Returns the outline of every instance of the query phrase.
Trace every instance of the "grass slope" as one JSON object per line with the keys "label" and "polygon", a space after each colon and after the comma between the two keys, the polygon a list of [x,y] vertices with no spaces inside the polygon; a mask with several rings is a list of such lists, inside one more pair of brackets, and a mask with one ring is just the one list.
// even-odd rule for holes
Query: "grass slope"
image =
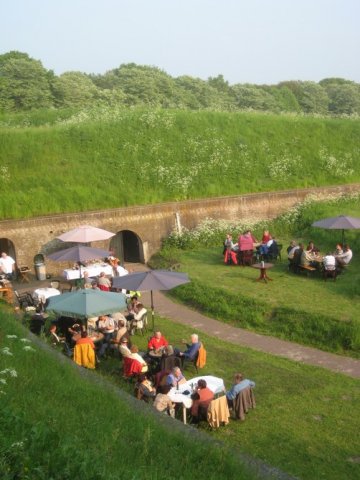
{"label": "grass slope", "polygon": [[[79,478],[93,480],[126,478],[135,480],[156,480],[173,478],[184,479],[194,477],[202,479],[237,478],[250,479],[256,477],[228,450],[224,450],[195,435],[185,435],[170,422],[163,422],[162,418],[147,414],[143,403],[138,409],[126,399],[118,396],[115,392],[101,382],[91,381],[67,360],[62,361],[31,343],[25,343],[22,339],[27,336],[26,330],[8,315],[1,311],[0,338],[1,343],[0,354],[0,476],[3,480],[24,479],[54,479],[65,480]],[[18,338],[8,338],[7,335],[16,335]]]}
{"label": "grass slope", "polygon": [[0,199],[0,218],[19,218],[51,213],[70,212],[183,199],[202,198],[211,196],[355,182],[360,181],[359,154],[360,120],[330,119],[243,113],[136,110],[110,110],[74,112],[54,111],[4,116],[0,118],[0,173],[3,194]]}
{"label": "grass slope", "polygon": [[[192,476],[203,479],[253,478],[240,467],[235,454],[239,450],[301,479],[350,480],[359,476],[359,440],[360,396],[359,381],[348,377],[225,343],[219,339],[200,334],[208,353],[208,363],[201,373],[215,375],[223,378],[227,387],[231,385],[234,372],[240,371],[256,382],[257,409],[249,413],[245,422],[231,421],[229,425],[216,431],[207,433],[226,444],[232,452],[203,443],[195,437],[193,442],[170,424],[157,425],[145,408],[136,409],[103,385],[90,382],[80,375],[78,370],[56,360],[32,344],[37,352],[25,352],[19,338],[27,335],[20,325],[8,316],[1,315],[1,348],[8,347],[14,355],[10,357],[0,353],[1,370],[14,367],[18,373],[17,379],[0,373],[0,378],[6,378],[8,384],[0,386],[7,395],[0,395],[0,406],[5,414],[0,417],[0,454],[3,478],[7,480],[15,469],[20,478],[62,478],[78,477],[95,479],[128,477],[134,479],[188,478]],[[188,338],[192,329],[156,316],[155,324],[174,345],[179,345],[182,338]],[[98,373],[132,395],[132,387],[120,377],[119,359],[109,358],[101,363]],[[133,340],[143,351],[146,347],[147,337],[135,335]],[[189,366],[185,374],[188,379],[196,374]],[[7,339],[5,334],[18,334],[18,339]]]}

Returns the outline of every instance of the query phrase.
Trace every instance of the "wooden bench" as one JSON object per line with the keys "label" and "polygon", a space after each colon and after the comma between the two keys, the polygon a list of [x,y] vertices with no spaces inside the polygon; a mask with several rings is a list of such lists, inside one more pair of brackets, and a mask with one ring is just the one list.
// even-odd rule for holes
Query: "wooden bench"
{"label": "wooden bench", "polygon": [[304,271],[309,275],[316,271],[317,269],[315,267],[303,265],[299,265],[299,272]]}

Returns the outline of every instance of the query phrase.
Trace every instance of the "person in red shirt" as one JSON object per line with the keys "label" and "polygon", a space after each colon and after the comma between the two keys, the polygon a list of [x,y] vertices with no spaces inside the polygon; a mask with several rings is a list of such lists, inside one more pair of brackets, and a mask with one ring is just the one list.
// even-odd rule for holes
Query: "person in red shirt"
{"label": "person in red shirt", "polygon": [[195,391],[191,397],[193,401],[192,405],[191,410],[192,419],[193,423],[198,423],[200,419],[206,418],[207,409],[210,403],[214,398],[214,393],[207,387],[207,383],[204,379],[200,379],[197,384]]}
{"label": "person in red shirt", "polygon": [[149,351],[154,350],[156,351],[154,352],[158,352],[161,350],[166,346],[168,346],[168,342],[165,338],[161,333],[160,331],[156,331],[152,337],[150,339],[148,343],[148,347]]}

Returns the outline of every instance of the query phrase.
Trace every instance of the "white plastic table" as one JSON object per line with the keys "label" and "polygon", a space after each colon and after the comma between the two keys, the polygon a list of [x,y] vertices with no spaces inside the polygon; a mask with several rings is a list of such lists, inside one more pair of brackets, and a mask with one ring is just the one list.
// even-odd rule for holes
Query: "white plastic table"
{"label": "white plastic table", "polygon": [[[81,268],[81,274],[83,279],[84,275],[84,272],[88,272],[90,278],[99,276],[101,272],[105,272],[106,275],[113,276],[113,270],[111,265],[107,264],[95,264],[90,266],[84,267]],[[63,276],[68,280],[80,279],[80,269],[67,269],[63,271]]]}
{"label": "white plastic table", "polygon": [[[186,424],[187,423],[186,416],[186,409],[191,408],[193,401],[192,403],[191,395],[196,387],[199,380],[202,379],[206,381],[208,387],[214,394],[218,394],[225,391],[225,387],[223,379],[208,375],[206,376],[199,376],[189,380],[183,384],[179,385],[179,390],[173,387],[168,394],[172,402],[177,403],[181,403],[183,407],[183,423]],[[190,392],[186,394],[183,392]]]}
{"label": "white plastic table", "polygon": [[48,298],[62,294],[61,293],[58,289],[52,288],[48,287],[50,288],[39,288],[34,291],[33,294],[34,299],[44,304]]}

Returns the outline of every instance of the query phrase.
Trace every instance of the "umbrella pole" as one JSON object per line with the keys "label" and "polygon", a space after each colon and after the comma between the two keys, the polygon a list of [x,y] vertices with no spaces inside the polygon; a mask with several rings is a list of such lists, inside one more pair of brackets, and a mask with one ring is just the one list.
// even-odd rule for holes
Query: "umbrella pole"
{"label": "umbrella pole", "polygon": [[152,328],[154,332],[154,309],[153,296],[153,292],[151,289],[151,303],[152,319]]}

